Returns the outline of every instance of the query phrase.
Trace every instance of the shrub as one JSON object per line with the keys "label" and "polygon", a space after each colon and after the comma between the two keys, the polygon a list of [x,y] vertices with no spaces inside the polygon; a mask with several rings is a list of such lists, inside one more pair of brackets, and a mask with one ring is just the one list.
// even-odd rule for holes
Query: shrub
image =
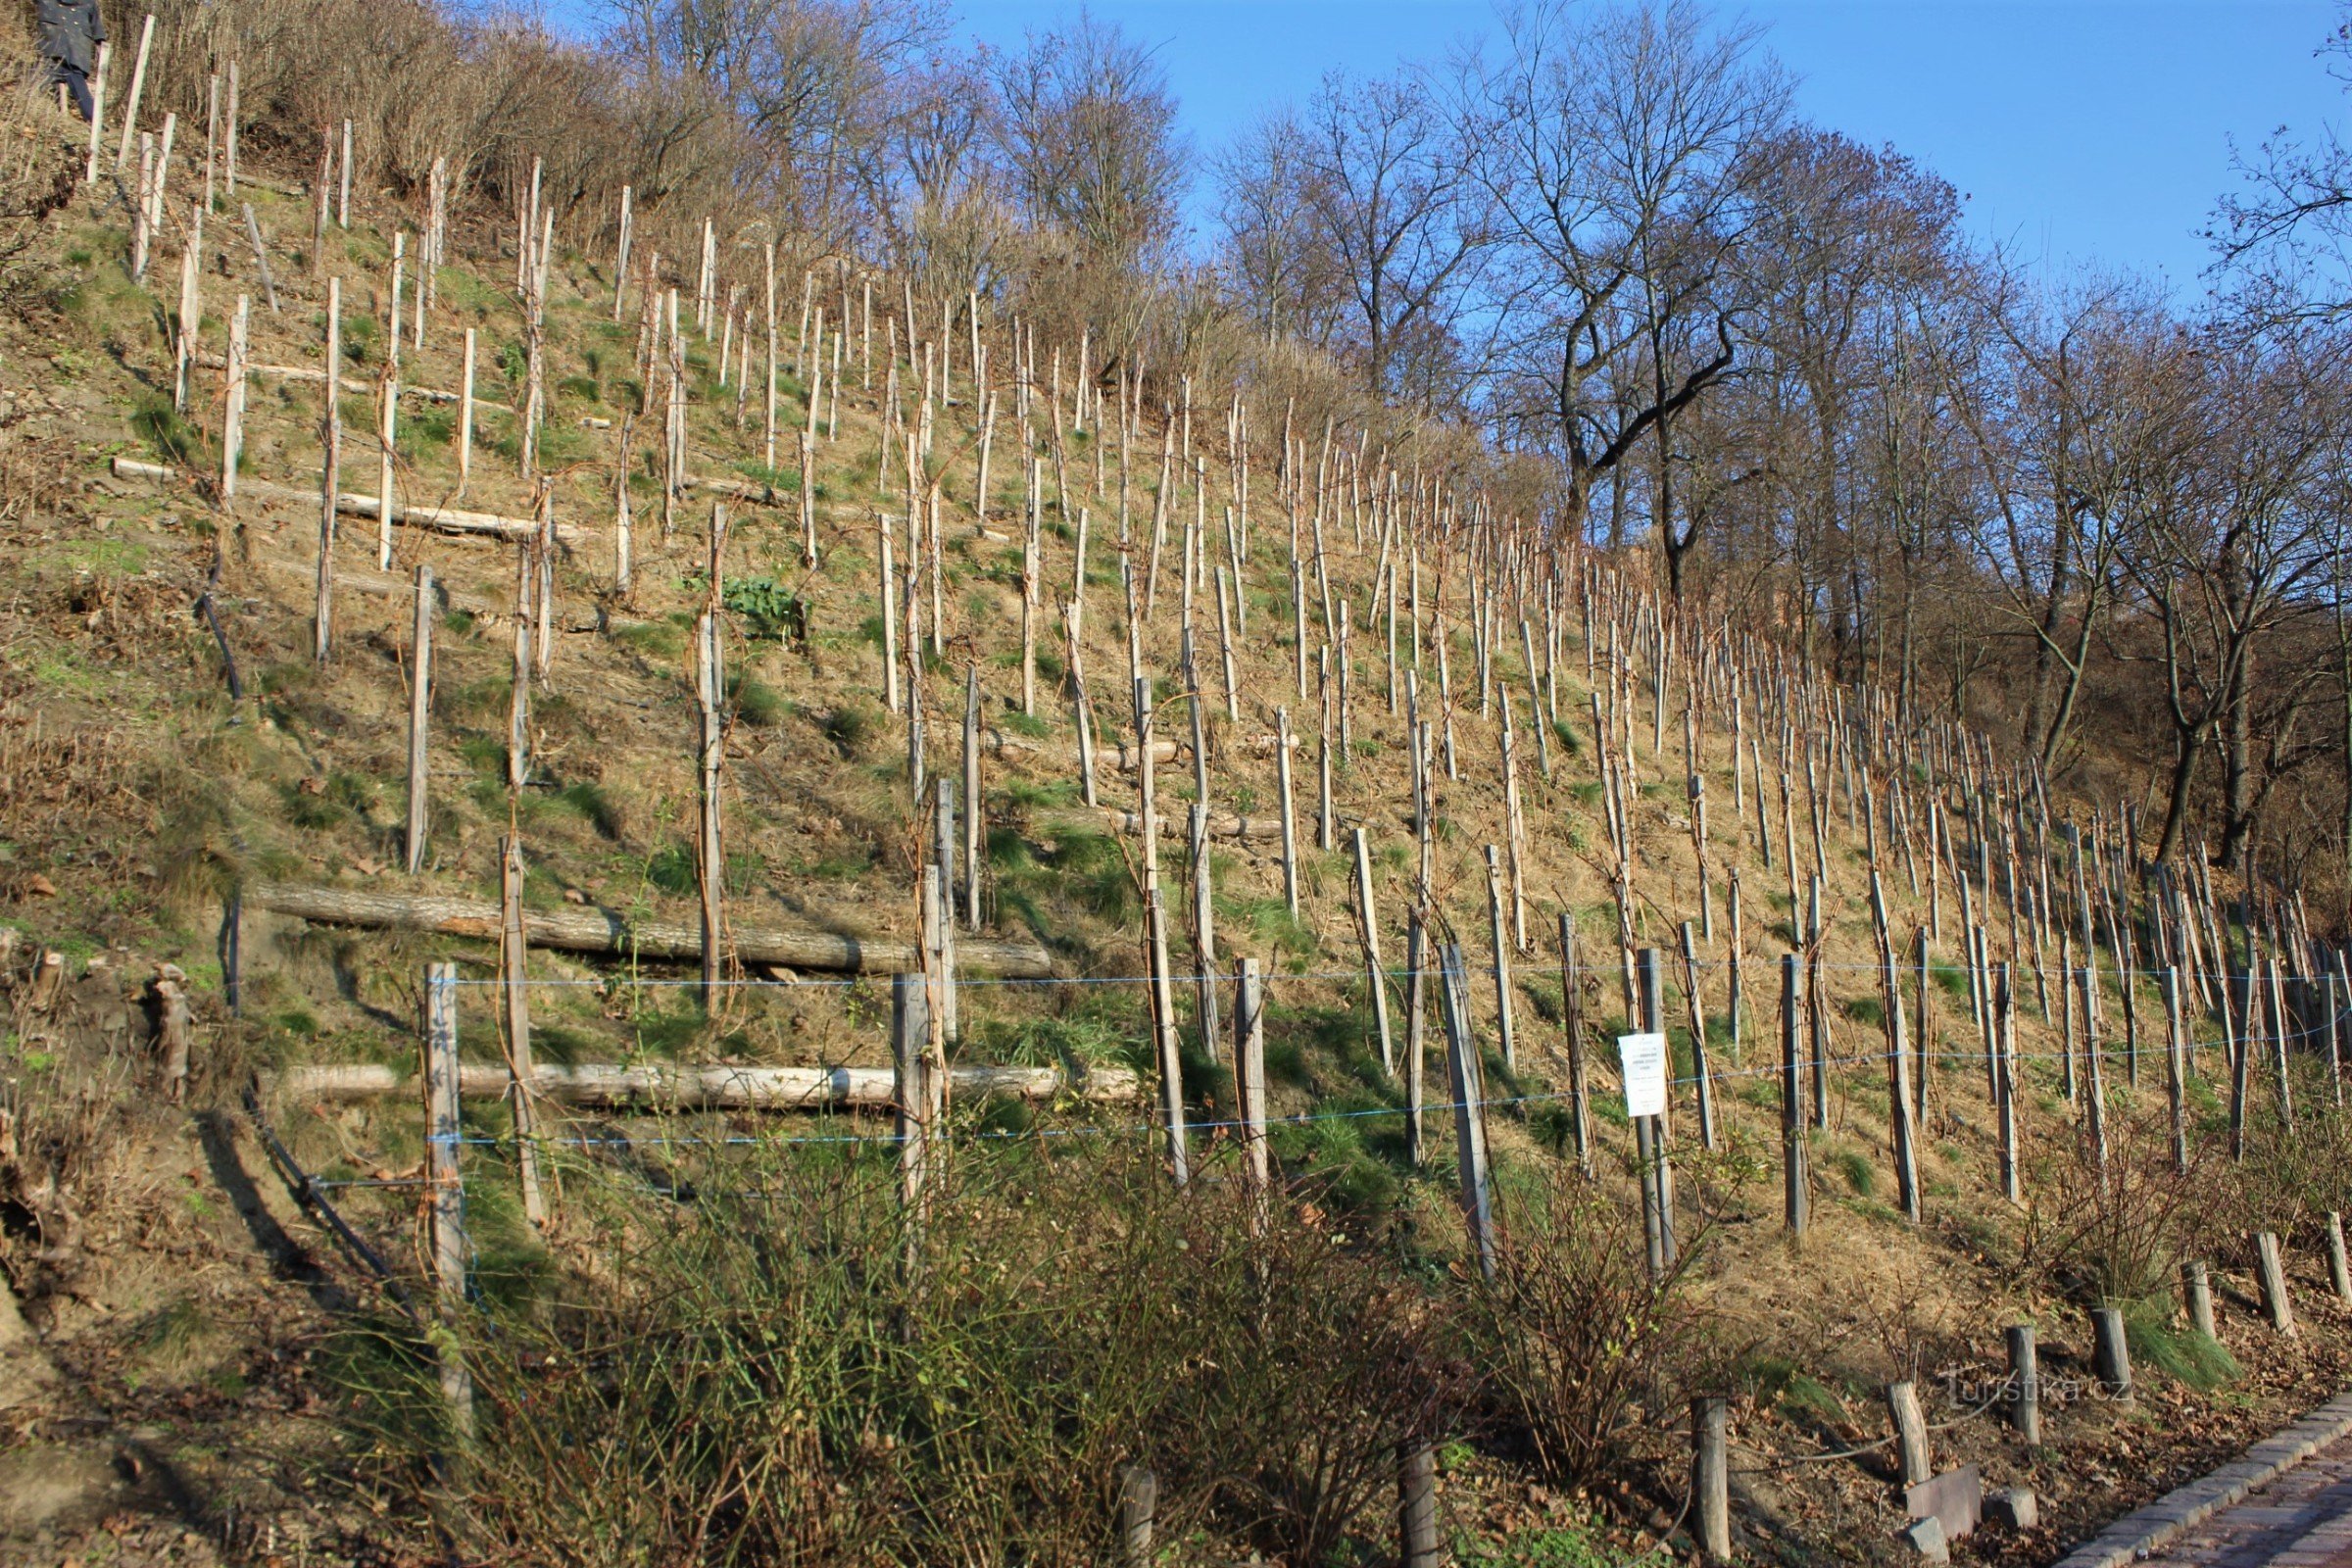
{"label": "shrub", "polygon": [[[1054,1154],[1036,1143],[958,1158],[956,1181],[941,1183],[919,1250],[903,1225],[893,1163],[740,1150],[684,1202],[667,1202],[609,1171],[566,1176],[573,1234],[598,1238],[603,1256],[539,1278],[530,1298],[487,1299],[456,1326],[473,1376],[480,1432],[469,1472],[436,1484],[423,1463],[408,1471],[473,1555],[581,1564],[1009,1562],[1073,1565],[1101,1560],[1111,1544],[1116,1488],[1126,1466],[1148,1464],[1159,1480],[1159,1528],[1294,1564],[1322,1564],[1386,1538],[1397,1446],[1444,1435],[1458,1385],[1432,1301],[1395,1273],[1279,1203],[1254,1223],[1245,1195],[1221,1184],[1175,1194],[1146,1145]],[[435,1441],[421,1357],[354,1379],[383,1439],[410,1455]]]}
{"label": "shrub", "polygon": [[1649,1279],[1641,1237],[1624,1206],[1566,1173],[1555,1173],[1525,1200],[1505,1203],[1507,1223],[1494,1283],[1469,1295],[1466,1314],[1473,1357],[1487,1372],[1485,1410],[1497,1427],[1522,1439],[1542,1468],[1560,1481],[1577,1484],[1596,1479],[1624,1457],[1634,1409],[1675,1409],[1710,1350],[1711,1334],[1684,1288],[1689,1270],[1703,1249],[1703,1236],[1687,1240],[1675,1268],[1657,1283]]}

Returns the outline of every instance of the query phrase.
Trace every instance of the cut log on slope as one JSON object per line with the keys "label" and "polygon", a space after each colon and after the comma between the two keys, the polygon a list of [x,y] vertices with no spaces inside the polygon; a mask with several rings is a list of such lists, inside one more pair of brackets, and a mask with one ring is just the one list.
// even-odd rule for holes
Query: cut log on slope
{"label": "cut log on slope", "polygon": [[[794,1111],[843,1107],[885,1108],[895,1103],[895,1068],[694,1066],[541,1063],[533,1067],[534,1093],[543,1099],[569,1105],[600,1108],[731,1109]],[[1133,1101],[1138,1091],[1137,1073],[1122,1067],[1092,1067],[1074,1076],[1052,1067],[959,1065],[952,1068],[953,1096],[1049,1101],[1067,1093],[1095,1102]],[[415,1076],[390,1065],[306,1065],[287,1069],[266,1083],[273,1093],[305,1102],[346,1103],[414,1093]],[[460,1094],[485,1101],[506,1096],[513,1078],[504,1064],[467,1064],[461,1069]]]}
{"label": "cut log on slope", "polygon": [[[980,741],[983,752],[991,756],[1031,758],[1063,761],[1074,770],[1080,761],[1075,748],[1062,748],[992,727],[981,730]],[[1137,771],[1137,749],[1129,743],[1114,747],[1104,745],[1098,748],[1098,760],[1108,762],[1115,757],[1115,769],[1123,773]],[[1190,752],[1189,745],[1181,750],[1175,742],[1153,741],[1151,749],[1155,765],[1172,763]]]}
{"label": "cut log on slope", "polygon": [[[1252,818],[1231,813],[1218,812],[1210,815],[1206,824],[1209,837],[1234,840],[1278,839],[1283,835],[1280,818]],[[1120,833],[1140,832],[1140,820],[1136,812],[1107,808],[1102,809],[1105,819]],[[1189,824],[1183,817],[1162,813],[1157,819],[1159,834],[1164,837],[1181,835],[1189,830]]]}
{"label": "cut log on slope", "polygon": [[[540,524],[533,519],[435,507],[395,505],[392,519],[397,524],[456,535],[490,535],[505,539],[530,540],[539,537]],[[241,477],[238,488],[241,497],[315,507],[319,499],[317,491]],[[175,467],[118,457],[111,463],[116,477],[165,482],[188,482],[198,477]],[[339,514],[373,519],[379,514],[376,497],[339,492],[335,506]],[[587,534],[576,525],[558,522],[555,532],[566,544],[580,542]]]}
{"label": "cut log on slope", "polygon": [[[252,363],[247,368],[250,376],[319,384],[324,378],[324,371],[319,368]],[[404,384],[397,389],[401,398],[434,405],[452,405],[463,402],[462,392],[449,389]],[[375,382],[355,377],[338,377],[338,387],[344,392],[356,395],[373,395],[378,389]],[[193,358],[193,363],[205,368],[225,369],[225,360],[220,355],[199,351]],[[476,395],[475,408],[512,412],[508,405]]]}
{"label": "cut log on slope", "polygon": [[[334,573],[336,588],[380,598],[407,598],[415,592],[413,579],[404,575],[338,564]],[[444,609],[466,612],[487,622],[502,624],[510,622],[515,610],[512,600],[498,601],[436,583],[436,596]],[[575,634],[600,633],[651,624],[641,620],[606,615],[600,606],[587,606],[595,613],[565,617],[557,623],[563,631]],[[315,582],[316,572],[313,562],[263,557],[259,564],[269,572],[308,584]]]}
{"label": "cut log on slope", "polygon": [[[494,941],[499,934],[500,910],[495,902],[458,897],[382,893],[347,888],[260,883],[244,889],[245,906],[329,924],[416,930]],[[532,947],[589,953],[623,953],[649,958],[699,958],[703,948],[699,923],[656,918],[634,920],[618,911],[592,906],[524,912],[525,936]],[[894,939],[861,937],[812,929],[798,930],[738,924],[730,927],[735,956],[744,962],[849,972],[911,972],[922,968],[917,944]],[[956,942],[957,964],[1008,979],[1048,978],[1054,973],[1050,956],[1042,945],[971,938]]]}

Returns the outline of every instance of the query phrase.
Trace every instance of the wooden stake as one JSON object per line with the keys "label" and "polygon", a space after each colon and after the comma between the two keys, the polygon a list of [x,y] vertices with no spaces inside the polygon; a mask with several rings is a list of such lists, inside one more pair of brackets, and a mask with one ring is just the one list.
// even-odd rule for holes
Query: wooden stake
{"label": "wooden stake", "polygon": [[707,1014],[717,1009],[723,925],[723,864],[721,835],[720,779],[724,749],[723,683],[718,616],[707,610],[696,622],[697,697],[700,724],[698,779],[698,866],[702,921],[702,998]]}
{"label": "wooden stake", "polygon": [[406,871],[414,877],[421,871],[428,829],[429,798],[429,722],[433,658],[432,630],[436,608],[436,588],[431,566],[420,564],[416,569],[408,747],[408,789],[406,842]]}
{"label": "wooden stake", "polygon": [[1287,908],[1295,919],[1298,914],[1300,906],[1292,774],[1292,734],[1287,707],[1277,707],[1277,765],[1284,891]]}
{"label": "wooden stake", "polygon": [[1804,1064],[1802,1052],[1803,963],[1799,955],[1790,952],[1782,957],[1782,1126],[1785,1225],[1792,1235],[1803,1236],[1809,1219],[1809,1187],[1804,1123]]}
{"label": "wooden stake", "polygon": [[[457,1316],[465,1304],[467,1247],[458,1153],[461,1142],[456,964],[442,961],[428,966],[426,987],[425,1096],[425,1160],[430,1207],[430,1244],[440,1315],[445,1322]],[[460,1444],[470,1442],[472,1432],[472,1386],[455,1339],[440,1342],[440,1388]]]}
{"label": "wooden stake", "polygon": [[1448,1050],[1448,1070],[1457,1139],[1457,1155],[1461,1201],[1483,1278],[1494,1280],[1497,1261],[1497,1245],[1493,1215],[1485,1122],[1483,1066],[1476,1052],[1468,1009],[1467,988],[1460,948],[1449,944],[1442,949],[1440,982]]}
{"label": "wooden stake", "polygon": [[341,429],[338,403],[337,371],[340,359],[340,277],[329,279],[326,306],[322,429],[321,508],[319,520],[315,615],[315,660],[323,664],[331,651],[333,564],[336,525]]}
{"label": "wooden stake", "polygon": [[156,24],[156,16],[149,12],[143,22],[130,84],[124,102],[122,133],[118,145],[116,167],[119,173],[127,165],[132,139],[137,129],[137,121]]}
{"label": "wooden stake", "polygon": [[248,396],[250,325],[248,296],[240,294],[231,319],[224,368],[224,407],[221,457],[220,492],[223,509],[233,511],[244,445],[244,421]]}
{"label": "wooden stake", "polygon": [[1267,1100],[1264,1059],[1262,975],[1258,958],[1244,956],[1237,963],[1233,1031],[1234,1067],[1245,1180],[1255,1209],[1262,1221],[1270,1188],[1270,1156],[1267,1136]]}
{"label": "wooden stake", "polygon": [[506,1033],[510,1107],[517,1145],[520,1181],[526,1220],[534,1227],[544,1227],[548,1216],[540,1178],[527,993],[527,944],[522,913],[524,869],[517,838],[511,833],[502,837],[501,986]]}
{"label": "wooden stake", "polygon": [[1360,826],[1351,830],[1351,844],[1355,874],[1359,934],[1363,949],[1368,992],[1378,1037],[1383,1070],[1393,1077],[1396,1069],[1391,1026],[1386,973],[1381,958],[1376,908],[1365,830]]}

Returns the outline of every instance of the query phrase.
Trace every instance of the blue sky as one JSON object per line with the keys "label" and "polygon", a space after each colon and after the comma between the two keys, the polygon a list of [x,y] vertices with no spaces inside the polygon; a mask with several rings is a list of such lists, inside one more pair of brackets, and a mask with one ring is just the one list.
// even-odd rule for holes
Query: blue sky
{"label": "blue sky", "polygon": [[[1889,143],[1932,167],[1968,195],[1971,229],[2058,268],[2080,261],[2164,275],[2183,302],[2200,292],[2207,252],[2195,233],[2230,181],[2230,138],[2250,150],[2281,123],[2307,130],[2346,113],[2345,93],[2313,56],[2337,17],[2328,0],[1757,0],[1724,9],[1762,25],[1768,45],[1798,78],[1798,108],[1808,119],[1865,141]],[[1403,58],[1439,58],[1453,40],[1490,28],[1494,13],[1485,0],[1093,0],[1092,11],[1158,48],[1197,144],[1211,147],[1267,106],[1307,96],[1327,69],[1378,73]],[[972,34],[1008,45],[1075,8],[1046,0],[965,0],[959,15]]]}

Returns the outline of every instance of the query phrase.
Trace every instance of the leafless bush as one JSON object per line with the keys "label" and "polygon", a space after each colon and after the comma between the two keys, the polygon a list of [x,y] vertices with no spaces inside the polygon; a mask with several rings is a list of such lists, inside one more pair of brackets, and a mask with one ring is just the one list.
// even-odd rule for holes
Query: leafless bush
{"label": "leafless bush", "polygon": [[1466,1313],[1475,1360],[1486,1376],[1487,1407],[1503,1429],[1521,1436],[1544,1470],[1563,1480],[1580,1482],[1600,1476],[1629,1454],[1641,1412],[1671,1409],[1703,1378],[1713,1336],[1684,1286],[1701,1248],[1696,1238],[1684,1248],[1678,1265],[1657,1283],[1649,1279],[1641,1237],[1623,1205],[1562,1174],[1513,1217],[1493,1286],[1470,1295]]}
{"label": "leafless bush", "polygon": [[2226,1157],[2211,1140],[2191,1140],[2187,1171],[2176,1169],[2162,1118],[2114,1113],[2109,1117],[2109,1152],[2103,1168],[2086,1135],[2041,1145],[2024,1183],[2029,1205],[2021,1235],[2020,1269],[2045,1287],[2099,1305],[2135,1302],[2167,1291],[2180,1258],[2211,1234],[2215,1219],[2227,1211]]}
{"label": "leafless bush", "polygon": [[[462,1328],[486,1422],[477,1466],[446,1512],[488,1554],[524,1549],[537,1561],[592,1563],[1095,1562],[1109,1544],[1120,1474],[1140,1461],[1158,1476],[1162,1533],[1204,1535],[1301,1568],[1324,1563],[1350,1534],[1385,1530],[1398,1445],[1439,1435],[1458,1382],[1439,1307],[1411,1278],[1279,1206],[1257,1230],[1239,1192],[1204,1182],[1177,1195],[1149,1153],[1115,1150],[1054,1153],[998,1146],[959,1154],[958,1178],[936,1196],[919,1267],[908,1273],[894,1168],[781,1150],[708,1169],[681,1206],[603,1171],[566,1179],[566,1234],[587,1239],[596,1255],[556,1281],[484,1284],[493,1305]],[[380,1412],[429,1409],[429,1392],[379,1366]]]}

